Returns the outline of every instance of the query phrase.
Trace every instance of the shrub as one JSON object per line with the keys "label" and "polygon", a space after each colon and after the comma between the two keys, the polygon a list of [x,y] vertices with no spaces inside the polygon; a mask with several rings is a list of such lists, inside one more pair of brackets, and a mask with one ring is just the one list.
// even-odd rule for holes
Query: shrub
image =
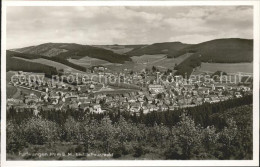
{"label": "shrub", "polygon": [[66,150],[66,154],[75,154],[75,148],[74,147],[70,147]]}
{"label": "shrub", "polygon": [[166,159],[173,159],[171,160],[176,159],[183,159],[183,157],[182,148],[181,148],[178,146],[175,146],[171,147],[165,151],[164,156],[165,154]]}
{"label": "shrub", "polygon": [[82,153],[84,151],[84,147],[81,145],[79,145],[75,148],[75,152],[78,153]]}
{"label": "shrub", "polygon": [[134,150],[135,152],[133,156],[136,157],[140,157],[144,152],[142,146],[138,146],[140,147],[135,147]]}
{"label": "shrub", "polygon": [[120,149],[116,149],[113,153],[113,158],[117,158],[121,157],[122,151]]}

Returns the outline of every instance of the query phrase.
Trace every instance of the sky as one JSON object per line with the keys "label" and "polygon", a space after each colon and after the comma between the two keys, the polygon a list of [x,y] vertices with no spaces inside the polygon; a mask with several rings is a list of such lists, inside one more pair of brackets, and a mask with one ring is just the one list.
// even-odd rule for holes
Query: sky
{"label": "sky", "polygon": [[88,7],[76,6],[72,7],[36,6],[11,6],[7,7],[6,25],[7,49],[25,47],[50,42],[73,43],[88,45],[125,44],[149,44],[163,42],[172,42],[179,41],[185,43],[193,44],[203,42],[214,39],[225,38],[242,38],[253,39],[253,8],[249,6],[163,6],[157,6],[150,7],[146,6],[132,6]]}

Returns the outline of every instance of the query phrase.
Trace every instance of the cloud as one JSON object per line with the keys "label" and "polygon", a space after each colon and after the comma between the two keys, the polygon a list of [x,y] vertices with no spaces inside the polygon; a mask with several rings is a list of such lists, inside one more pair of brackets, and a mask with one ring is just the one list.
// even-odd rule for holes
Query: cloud
{"label": "cloud", "polygon": [[64,42],[86,44],[147,44],[159,42],[179,41],[189,43],[197,43],[212,39],[237,37],[242,38],[252,38],[253,34],[253,8],[249,6],[201,6],[191,7],[187,6],[157,7],[138,7],[134,6],[128,7],[119,6],[115,7],[85,7],[81,6],[73,7],[46,7],[7,7],[7,48],[14,48],[40,44],[47,42]]}

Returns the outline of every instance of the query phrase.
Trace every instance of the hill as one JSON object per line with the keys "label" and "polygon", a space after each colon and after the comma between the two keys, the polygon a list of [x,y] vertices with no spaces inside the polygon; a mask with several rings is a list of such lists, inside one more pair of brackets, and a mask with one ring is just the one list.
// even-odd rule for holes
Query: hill
{"label": "hill", "polygon": [[58,73],[56,68],[48,65],[34,62],[32,62],[20,59],[15,57],[9,56],[7,56],[6,61],[6,71],[21,71],[28,72],[45,73],[46,78],[47,77],[51,77],[53,75],[57,75]]}
{"label": "hill", "polygon": [[168,55],[169,59],[171,57],[177,57],[186,53],[194,53],[199,55],[201,61],[203,62],[226,63],[235,63],[248,62],[252,62],[253,60],[253,40],[235,38],[232,38],[228,39],[218,39],[205,42],[193,45],[188,46],[179,50],[180,51],[169,53]]}
{"label": "hill", "polygon": [[124,54],[133,50],[133,49],[137,49],[145,46],[147,45],[120,45],[114,44],[116,45],[92,45],[93,47],[102,48],[104,49],[113,51],[115,53],[120,54]]}
{"label": "hill", "polygon": [[[7,51],[7,57],[10,61],[8,62],[10,66],[14,66],[18,64],[13,64],[17,61],[26,61],[30,63],[36,63],[36,61],[28,61],[31,60],[40,60],[40,62],[43,62],[39,59],[41,59],[45,60],[46,65],[53,64],[61,63],[62,64],[70,67],[77,70],[85,72],[86,70],[86,68],[76,64],[72,63],[66,59],[64,59],[61,57],[56,57],[58,56],[52,57],[44,56],[33,54],[25,53],[21,53],[13,51]],[[23,58],[25,60],[20,59],[20,60],[11,61],[19,58]],[[40,64],[45,64],[43,63],[42,63]],[[56,66],[55,66],[53,67],[58,67]],[[47,62],[49,63],[46,63]]]}
{"label": "hill", "polygon": [[180,42],[166,42],[164,43],[156,43],[149,45],[137,48],[134,49],[126,53],[127,55],[132,56],[152,55],[159,54],[172,54],[176,52],[181,49],[186,48],[184,47],[190,46],[189,44],[185,44]]}
{"label": "hill", "polygon": [[131,59],[127,56],[123,56],[119,54],[113,52],[113,51],[87,45],[83,45],[72,43],[47,43],[39,45],[16,49],[12,49],[12,51],[29,54],[38,55],[49,57],[54,57],[57,59],[69,59],[67,58],[79,59],[88,56],[88,57],[97,58],[103,60],[105,60],[112,63],[123,63],[126,61],[131,61]]}

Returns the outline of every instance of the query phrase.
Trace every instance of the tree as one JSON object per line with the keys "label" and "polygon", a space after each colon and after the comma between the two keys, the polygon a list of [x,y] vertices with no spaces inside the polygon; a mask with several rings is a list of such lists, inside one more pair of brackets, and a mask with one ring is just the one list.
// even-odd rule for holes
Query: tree
{"label": "tree", "polygon": [[128,141],[130,138],[131,133],[130,130],[131,132],[130,126],[122,116],[121,115],[118,122],[117,122],[115,126],[116,130],[116,138],[120,143],[123,148],[124,143]]}
{"label": "tree", "polygon": [[6,125],[6,149],[7,153],[17,153],[23,149],[25,146],[26,148],[26,143],[23,136],[19,126],[18,125],[13,123],[12,121],[8,121]]}
{"label": "tree", "polygon": [[207,151],[210,151],[212,147],[214,147],[216,144],[219,137],[219,135],[216,131],[216,128],[213,126],[208,126],[207,128],[203,129],[203,134],[202,141]]}
{"label": "tree", "polygon": [[82,141],[82,135],[80,129],[81,126],[79,122],[75,121],[75,119],[73,117],[69,116],[64,125],[65,137],[67,141],[71,141],[78,142]]}
{"label": "tree", "polygon": [[194,150],[201,147],[202,131],[200,126],[195,124],[195,123],[190,117],[185,114],[187,113],[183,113],[180,118],[182,118],[181,119],[174,128],[176,140],[176,143],[182,148],[183,158],[186,159],[191,159],[192,154]]}
{"label": "tree", "polygon": [[37,118],[33,117],[33,118],[24,121],[21,125],[22,128],[23,126],[23,134],[27,142],[31,143],[32,144],[39,144],[41,145],[47,142],[53,142],[59,139],[59,130],[57,124],[51,121],[45,120],[46,119]]}
{"label": "tree", "polygon": [[224,157],[228,159],[229,159],[232,153],[232,143],[234,140],[238,132],[238,129],[235,121],[232,118],[227,120],[227,127],[223,127],[225,128],[221,131],[220,135],[219,140],[222,145],[222,148],[221,148],[224,154]]}
{"label": "tree", "polygon": [[99,126],[97,121],[95,120],[91,120],[89,119],[89,115],[87,115],[86,114],[85,119],[82,123],[83,133],[83,137],[84,151],[87,152],[88,152],[90,148],[94,147],[95,143],[96,140],[100,140],[98,138],[98,126]]}
{"label": "tree", "polygon": [[115,130],[112,124],[112,122],[108,116],[105,116],[101,121],[101,122],[98,128],[98,135],[99,139],[103,142],[103,147],[105,152],[108,153],[109,153],[110,149],[114,143],[113,142],[114,140],[113,139],[115,134]]}
{"label": "tree", "polygon": [[152,68],[153,73],[154,72],[158,71],[157,70],[157,69],[154,65]]}

